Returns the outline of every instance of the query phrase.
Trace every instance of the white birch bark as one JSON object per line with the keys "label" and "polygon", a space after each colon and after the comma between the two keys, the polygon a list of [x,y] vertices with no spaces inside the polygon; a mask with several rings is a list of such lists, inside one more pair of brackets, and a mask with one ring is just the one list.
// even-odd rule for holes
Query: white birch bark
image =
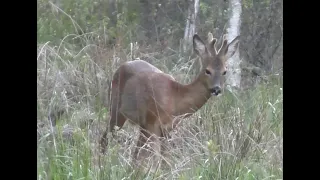
{"label": "white birch bark", "polygon": [[[241,2],[241,0],[230,0],[230,3],[231,15],[229,23],[229,27],[227,30],[227,36],[228,42],[230,42],[238,35],[240,35],[240,29],[241,19],[240,19],[242,11]],[[240,88],[241,76],[240,61],[239,52],[239,48],[232,57],[228,60],[227,64],[229,73],[228,73],[226,82],[228,86]]]}
{"label": "white birch bark", "polygon": [[188,12],[187,16],[185,29],[184,36],[183,46],[183,50],[185,53],[188,49],[189,51],[190,46],[192,43],[192,39],[195,32],[196,24],[195,24],[199,8],[199,0],[189,0]]}

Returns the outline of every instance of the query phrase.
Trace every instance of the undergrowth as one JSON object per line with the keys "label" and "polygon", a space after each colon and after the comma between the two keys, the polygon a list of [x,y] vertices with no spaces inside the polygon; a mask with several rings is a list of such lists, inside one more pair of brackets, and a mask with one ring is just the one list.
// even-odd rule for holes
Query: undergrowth
{"label": "undergrowth", "polygon": [[[237,92],[226,89],[221,97],[212,97],[197,113],[182,121],[178,128],[173,131],[167,145],[169,150],[171,167],[160,169],[158,173],[142,172],[130,166],[131,154],[134,149],[138,131],[136,127],[132,127],[127,124],[117,132],[117,136],[109,144],[107,152],[104,156],[98,153],[100,137],[108,122],[109,112],[108,108],[109,84],[112,74],[119,65],[131,57],[131,48],[122,48],[121,52],[116,49],[101,50],[97,45],[88,44],[80,50],[72,49],[72,45],[63,41],[57,46],[47,43],[38,45],[37,72],[37,109],[38,115],[37,120],[38,126],[37,171],[38,179],[53,179],[57,180],[76,179],[176,179],[184,180],[195,179],[236,179],[240,180],[267,179],[282,179],[283,151],[283,114],[282,106],[283,102],[282,77],[277,74],[268,75],[265,80],[246,90]],[[172,53],[169,58],[160,54],[146,53],[141,46],[137,53],[143,52],[150,59],[146,59],[167,73],[171,74],[182,83],[188,83],[194,76],[196,65],[196,59],[186,58],[178,52]]]}

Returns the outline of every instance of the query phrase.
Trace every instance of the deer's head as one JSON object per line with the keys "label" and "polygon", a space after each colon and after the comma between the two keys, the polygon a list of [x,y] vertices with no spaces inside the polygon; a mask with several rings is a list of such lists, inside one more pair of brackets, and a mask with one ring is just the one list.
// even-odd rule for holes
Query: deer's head
{"label": "deer's head", "polygon": [[222,92],[222,88],[225,80],[224,77],[227,72],[226,61],[233,56],[237,49],[239,44],[239,36],[235,37],[229,44],[225,34],[223,37],[222,45],[218,51],[216,50],[215,46],[217,39],[212,37],[214,36],[210,32],[208,35],[208,42],[206,45],[196,33],[193,37],[193,47],[196,54],[200,56],[202,63],[202,69],[200,73],[201,79],[204,84],[208,89],[211,93],[213,95],[217,96]]}

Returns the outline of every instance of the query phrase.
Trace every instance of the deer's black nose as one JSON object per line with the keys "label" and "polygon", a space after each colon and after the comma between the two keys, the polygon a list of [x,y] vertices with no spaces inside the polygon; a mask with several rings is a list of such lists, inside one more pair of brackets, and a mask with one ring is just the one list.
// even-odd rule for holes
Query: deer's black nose
{"label": "deer's black nose", "polygon": [[216,96],[220,94],[221,92],[221,87],[219,86],[215,86],[215,87],[211,89],[211,93],[215,95]]}

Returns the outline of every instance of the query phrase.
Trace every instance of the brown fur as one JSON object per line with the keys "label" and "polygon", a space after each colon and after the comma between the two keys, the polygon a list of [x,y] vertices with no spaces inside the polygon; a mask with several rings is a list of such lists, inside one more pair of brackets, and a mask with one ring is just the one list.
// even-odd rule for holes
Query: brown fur
{"label": "brown fur", "polygon": [[163,128],[175,129],[176,123],[173,123],[173,117],[190,113],[183,117],[187,117],[202,107],[212,95],[212,87],[223,85],[223,72],[226,70],[225,61],[232,56],[236,49],[231,51],[231,55],[227,55],[229,46],[233,46],[238,45],[238,36],[229,45],[225,38],[218,53],[215,48],[216,39],[209,34],[208,41],[208,45],[205,45],[198,35],[194,35],[193,44],[195,52],[201,57],[203,68],[195,80],[189,84],[185,85],[179,83],[171,76],[163,72],[152,65],[142,60],[138,60],[127,62],[121,65],[115,73],[113,77],[111,93],[111,116],[109,128],[104,133],[101,139],[102,152],[105,152],[106,142],[106,136],[108,131],[114,131],[114,126],[122,127],[127,119],[132,123],[140,126],[140,136],[134,158],[143,157],[147,152],[143,150],[139,154],[139,149],[146,143],[148,138],[152,136],[151,141],[159,143],[158,137],[164,137]]}

